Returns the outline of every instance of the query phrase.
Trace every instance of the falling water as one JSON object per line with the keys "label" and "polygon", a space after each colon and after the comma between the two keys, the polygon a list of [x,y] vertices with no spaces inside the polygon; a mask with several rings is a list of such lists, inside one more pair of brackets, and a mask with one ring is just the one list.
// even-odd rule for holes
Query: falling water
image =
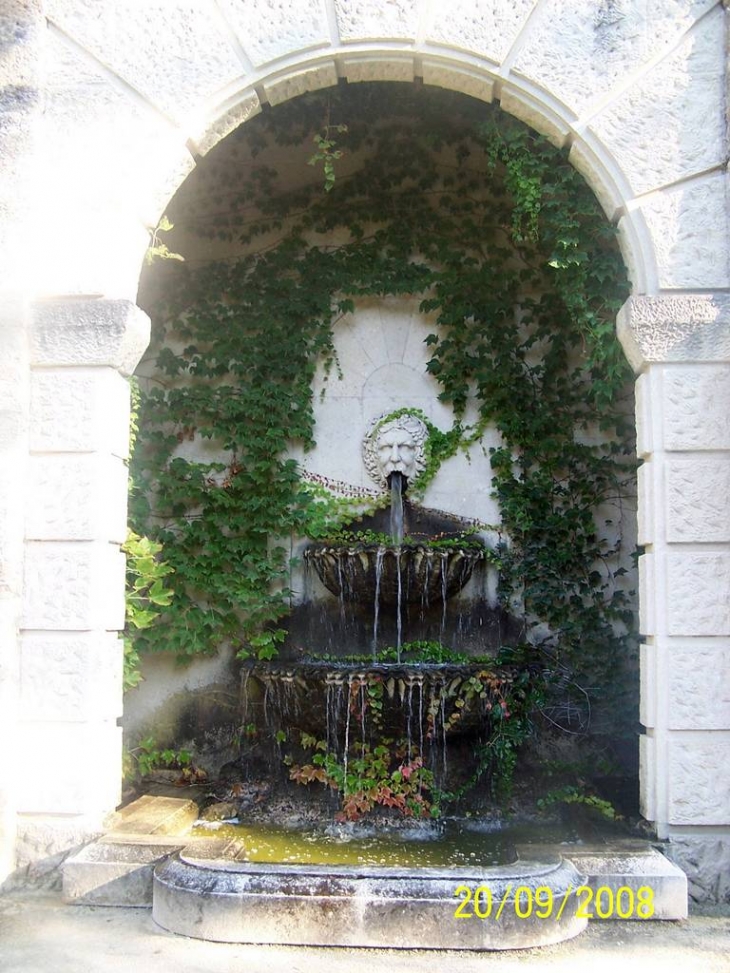
{"label": "falling water", "polygon": [[448,586],[448,552],[442,550],[441,555],[441,584],[442,606],[441,624],[440,635],[440,640],[443,641],[446,624],[447,610]]}
{"label": "falling water", "polygon": [[377,658],[377,643],[379,619],[380,597],[380,593],[383,565],[383,560],[385,552],[385,548],[381,547],[376,551],[375,572],[375,598],[373,628],[372,653],[373,659],[375,662]]}
{"label": "falling water", "polygon": [[360,722],[361,734],[362,752],[365,753],[366,737],[366,713],[367,709],[366,700],[366,677],[363,675],[360,685],[360,698],[359,702],[360,708]]}
{"label": "falling water", "polygon": [[414,681],[411,675],[408,680],[408,695],[407,718],[407,753],[408,761],[410,762],[412,758],[412,732],[413,710],[413,695]]}
{"label": "falling water", "polygon": [[352,681],[352,676],[349,676],[347,682],[346,711],[346,717],[343,758],[344,766],[344,777],[343,796],[347,793],[348,758],[349,752],[350,725],[351,709]]}
{"label": "falling water", "polygon": [[397,471],[390,474],[389,479],[391,494],[390,525],[390,535],[395,546],[399,546],[403,543],[404,529],[403,523],[404,516],[402,492],[403,484],[403,474]]}
{"label": "falling water", "polygon": [[402,620],[402,583],[401,560],[401,552],[399,547],[395,551],[397,574],[397,641],[396,646],[398,663],[401,662]]}

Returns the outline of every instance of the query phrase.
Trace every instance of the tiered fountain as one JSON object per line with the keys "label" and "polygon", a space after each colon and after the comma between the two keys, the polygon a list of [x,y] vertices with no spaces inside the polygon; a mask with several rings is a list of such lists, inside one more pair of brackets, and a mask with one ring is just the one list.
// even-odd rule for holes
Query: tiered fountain
{"label": "tiered fountain", "polygon": [[[253,833],[215,844],[209,856],[186,850],[156,868],[154,919],[171,930],[202,938],[240,942],[485,949],[502,949],[553,943],[577,934],[585,925],[570,891],[582,883],[574,867],[557,856],[524,857],[511,845],[496,859],[485,855],[478,827],[462,831],[460,848],[448,856],[435,854],[441,793],[458,786],[463,765],[451,752],[471,750],[463,741],[481,742],[482,752],[520,694],[516,689],[526,672],[490,659],[515,625],[497,609],[476,598],[453,615],[449,607],[472,578],[484,570],[488,551],[449,518],[430,516],[406,502],[408,485],[424,466],[425,425],[419,418],[407,412],[391,420],[374,420],[364,442],[364,462],[372,477],[391,492],[387,539],[377,530],[366,532],[377,540],[309,545],[303,559],[326,589],[299,609],[299,631],[316,632],[312,619],[321,616],[320,634],[327,660],[295,653],[297,639],[280,661],[248,665],[244,678],[245,721],[267,739],[271,774],[281,773],[282,745],[292,747],[286,758],[289,779],[299,784],[325,785],[323,792],[337,795],[336,820],[345,823],[324,832],[321,862],[288,853],[277,860],[258,861]],[[378,837],[376,858],[337,853],[363,824],[393,827],[393,815],[420,826],[421,845],[412,842],[410,852],[396,859]],[[458,630],[468,650],[460,659],[413,661],[413,638],[432,647]],[[553,903],[548,916],[523,915],[537,889]],[[459,900],[475,896],[476,907],[459,908]],[[343,658],[356,643],[357,661]],[[402,844],[403,827],[394,829]]]}

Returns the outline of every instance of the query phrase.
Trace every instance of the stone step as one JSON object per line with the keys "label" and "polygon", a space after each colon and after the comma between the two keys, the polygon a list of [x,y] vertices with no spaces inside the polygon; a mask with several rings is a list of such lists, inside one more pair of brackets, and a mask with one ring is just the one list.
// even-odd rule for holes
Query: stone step
{"label": "stone step", "polygon": [[147,795],[136,800],[112,816],[109,822],[111,829],[104,836],[68,858],[62,866],[64,900],[72,904],[147,907],[152,904],[152,878],[154,866],[172,853],[180,850],[189,841],[187,834],[199,814],[195,801]]}
{"label": "stone step", "polygon": [[65,861],[62,868],[63,876],[63,898],[69,904],[130,907],[149,907],[152,902],[153,873],[155,865],[162,861],[169,855],[180,850],[185,842],[168,839],[162,843],[136,842],[115,842],[102,839],[92,843]]}
{"label": "stone step", "polygon": [[194,801],[163,796],[144,795],[128,805],[114,815],[110,821],[109,835],[143,834],[152,835],[178,835],[186,833],[198,816],[198,806]]}
{"label": "stone step", "polygon": [[[688,917],[688,895],[687,878],[684,872],[650,844],[627,839],[592,845],[566,846],[559,849],[585,878],[585,885],[590,891],[582,891],[579,895],[584,911],[596,919],[644,921],[648,918],[656,920],[680,920]],[[524,845],[517,848],[520,857],[530,857],[536,853],[536,845]],[[543,853],[558,850],[554,845],[537,846]],[[619,898],[618,894],[620,889],[630,889]],[[647,890],[642,892],[640,909],[638,895],[640,889]]]}

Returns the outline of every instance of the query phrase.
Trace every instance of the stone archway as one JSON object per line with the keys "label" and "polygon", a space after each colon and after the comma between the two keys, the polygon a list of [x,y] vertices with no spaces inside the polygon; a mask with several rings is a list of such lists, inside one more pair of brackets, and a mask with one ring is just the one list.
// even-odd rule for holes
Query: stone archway
{"label": "stone archway", "polygon": [[[640,539],[642,543],[643,721],[643,811],[684,858],[706,856],[716,876],[730,853],[730,792],[716,771],[730,758],[730,717],[724,684],[704,672],[726,672],[730,655],[730,544],[728,508],[729,284],[725,176],[723,5],[711,0],[679,0],[652,18],[637,1],[617,20],[607,4],[463,0],[447,11],[423,2],[393,4],[293,3],[279,9],[251,0],[244,10],[224,0],[195,7],[171,0],[138,17],[128,5],[109,2],[93,14],[85,7],[49,0],[11,9],[18,55],[5,72],[10,81],[45,98],[43,118],[32,96],[4,111],[35,139],[10,135],[9,176],[28,204],[8,211],[8,252],[15,232],[27,241],[24,287],[14,281],[2,308],[16,408],[2,414],[10,434],[0,441],[14,473],[3,477],[2,575],[9,578],[2,622],[19,660],[0,675],[0,694],[21,703],[4,709],[5,737],[19,739],[15,765],[45,770],[29,776],[10,769],[3,783],[5,872],[12,870],[17,825],[20,864],[50,855],[97,829],[118,796],[119,649],[115,632],[122,625],[122,571],[118,545],[123,536],[127,375],[144,349],[146,321],[132,303],[147,233],[196,159],[262,107],[345,80],[421,81],[491,100],[566,147],[618,228],[634,291],[619,319],[619,334],[639,377]],[[64,297],[44,301],[27,317],[27,295]],[[42,234],[30,228],[42,213]]]}

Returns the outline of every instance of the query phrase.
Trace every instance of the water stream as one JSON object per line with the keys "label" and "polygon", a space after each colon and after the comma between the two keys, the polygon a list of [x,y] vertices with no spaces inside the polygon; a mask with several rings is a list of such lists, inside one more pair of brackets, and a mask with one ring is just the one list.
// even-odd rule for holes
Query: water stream
{"label": "water stream", "polygon": [[395,471],[388,477],[391,493],[390,522],[390,535],[395,546],[402,545],[404,534],[403,477],[400,472]]}

